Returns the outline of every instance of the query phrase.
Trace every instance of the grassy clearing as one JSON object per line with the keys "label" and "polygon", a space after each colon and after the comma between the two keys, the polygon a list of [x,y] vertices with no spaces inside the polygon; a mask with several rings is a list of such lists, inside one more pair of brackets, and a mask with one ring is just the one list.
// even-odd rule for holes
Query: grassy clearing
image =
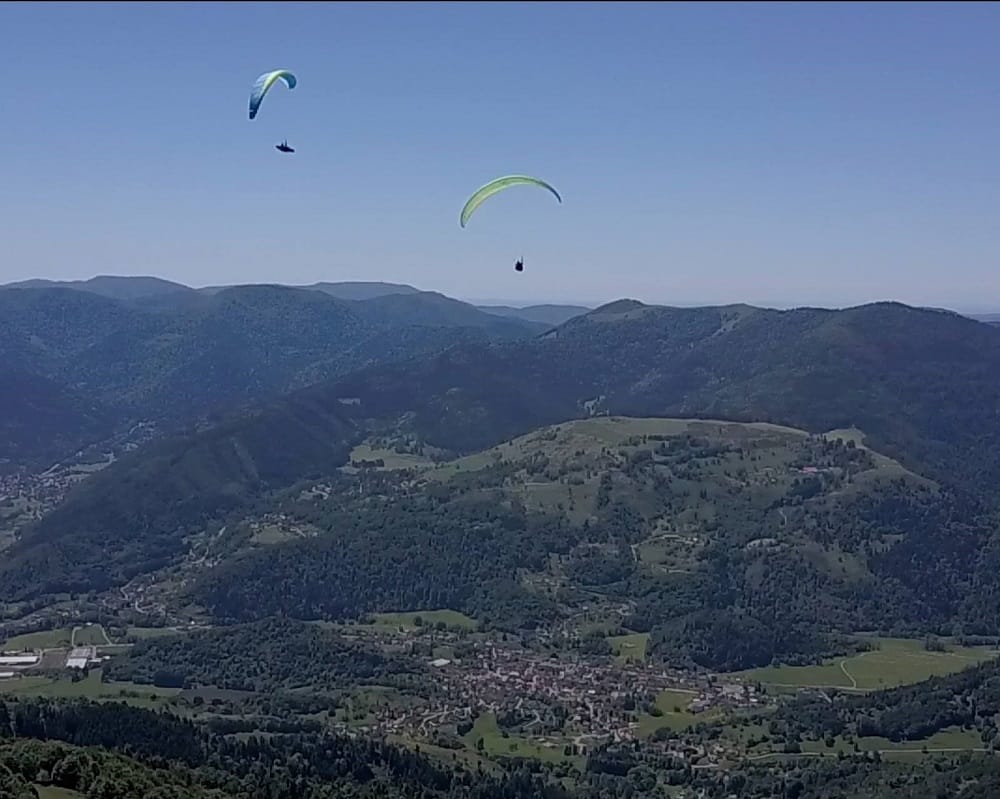
{"label": "grassy clearing", "polygon": [[861,482],[874,479],[892,479],[900,477],[905,477],[931,487],[937,487],[935,482],[914,473],[902,466],[898,461],[871,449],[864,444],[865,433],[857,428],[844,428],[830,431],[824,434],[824,438],[831,440],[840,440],[845,443],[854,442],[855,446],[868,452],[872,457],[876,467],[875,472],[863,473],[859,476]]}
{"label": "grassy clearing", "polygon": [[251,538],[251,543],[263,546],[269,546],[293,540],[299,537],[294,533],[272,524],[262,524],[258,530],[256,530]]}
{"label": "grassy clearing", "polygon": [[68,627],[54,630],[36,632],[15,636],[7,640],[0,648],[5,651],[18,651],[61,647],[70,645],[71,631]]}
{"label": "grassy clearing", "polygon": [[618,662],[624,664],[630,661],[640,663],[646,661],[649,639],[649,633],[635,633],[625,635],[608,637],[608,642]]}
{"label": "grassy clearing", "polygon": [[903,639],[880,639],[880,648],[872,653],[859,656],[854,663],[847,664],[848,670],[857,682],[859,688],[872,690],[917,682],[936,676],[946,675],[995,658],[999,652],[994,648],[950,646],[948,652],[930,652],[925,649],[922,641]]}
{"label": "grassy clearing", "polygon": [[96,698],[100,695],[102,686],[100,670],[93,670],[84,678],[75,682],[69,678],[31,677],[22,677],[0,682],[0,694],[32,697],[75,698]]}
{"label": "grassy clearing", "polygon": [[920,682],[934,676],[950,674],[996,657],[998,652],[995,648],[948,646],[947,652],[933,652],[925,650],[923,641],[910,639],[867,638],[879,647],[872,651],[811,666],[775,666],[738,673],[744,678],[774,685],[797,687],[829,687],[864,691],[875,690]]}
{"label": "grassy clearing", "polygon": [[736,673],[746,679],[770,685],[798,688],[852,688],[853,684],[849,676],[840,667],[838,660],[827,663],[808,666],[770,666]]}
{"label": "grassy clearing", "polygon": [[437,610],[373,614],[376,626],[400,628],[409,630],[418,629],[417,618],[421,619],[423,626],[433,626],[440,622],[444,623],[448,627],[453,627],[468,630],[474,630],[478,626],[475,620],[458,611],[443,609]]}
{"label": "grassy clearing", "polygon": [[801,430],[763,423],[742,424],[711,420],[694,420],[659,418],[602,417],[571,422],[539,430],[484,451],[454,460],[429,470],[428,476],[446,479],[458,472],[475,471],[496,462],[518,460],[542,450],[555,461],[569,460],[580,450],[589,455],[600,453],[602,449],[621,447],[630,437],[647,435],[678,436],[686,433],[716,437],[765,440],[776,447],[806,438],[808,434]]}
{"label": "grassy clearing", "polygon": [[851,742],[839,737],[835,739],[832,747],[827,747],[824,741],[802,741],[802,752],[830,754],[835,755],[839,752],[849,754],[853,752],[855,742],[859,751],[866,752],[876,751],[900,754],[924,754],[924,748],[929,753],[935,750],[967,750],[982,749],[984,745],[978,733],[971,730],[964,730],[958,727],[951,727],[940,731],[925,739],[910,741],[894,742],[886,738],[871,736],[858,738]]}
{"label": "grassy clearing", "polygon": [[379,470],[389,470],[411,468],[419,468],[432,465],[433,461],[423,456],[404,453],[398,453],[392,450],[380,448],[372,448],[368,443],[357,445],[352,451],[350,457],[351,462],[358,461],[373,461],[382,460],[384,466],[374,467]]}
{"label": "grassy clearing", "polygon": [[84,799],[84,795],[70,790],[53,786],[34,785],[35,789],[39,799]]}
{"label": "grassy clearing", "polygon": [[125,682],[103,683],[101,669],[96,669],[89,672],[85,678],[75,682],[69,677],[54,678],[37,676],[16,678],[0,682],[0,695],[9,695],[29,697],[66,698],[85,698],[111,701],[116,700],[143,706],[152,706],[161,699],[167,698],[179,693],[178,689],[170,689]]}
{"label": "grassy clearing", "polygon": [[487,773],[500,771],[498,764],[482,756],[472,748],[458,749],[451,749],[434,745],[423,740],[416,740],[406,735],[391,733],[386,738],[390,742],[412,750],[419,748],[420,752],[447,765],[453,765],[456,760],[474,771],[481,769]]}
{"label": "grassy clearing", "polygon": [[870,572],[864,562],[854,554],[843,551],[836,547],[827,548],[815,541],[797,547],[798,551],[820,571],[835,579],[851,582],[856,582],[871,576]]}
{"label": "grassy clearing", "polygon": [[700,721],[708,721],[717,718],[719,714],[710,712],[695,714],[686,709],[695,696],[693,692],[678,690],[665,690],[658,695],[656,702],[657,708],[663,713],[659,716],[640,715],[638,719],[639,726],[637,732],[638,737],[648,737],[661,728],[667,728],[673,730],[682,730]]}
{"label": "grassy clearing", "polygon": [[108,645],[110,642],[103,627],[95,624],[77,627],[72,635],[73,642],[77,646],[89,646]]}
{"label": "grassy clearing", "polygon": [[494,714],[482,714],[476,720],[472,729],[462,738],[471,751],[476,752],[479,738],[483,741],[483,753],[491,757],[501,758],[506,757],[524,757],[552,763],[569,761],[574,759],[565,755],[563,743],[535,741],[523,736],[509,734],[506,738],[498,726]]}

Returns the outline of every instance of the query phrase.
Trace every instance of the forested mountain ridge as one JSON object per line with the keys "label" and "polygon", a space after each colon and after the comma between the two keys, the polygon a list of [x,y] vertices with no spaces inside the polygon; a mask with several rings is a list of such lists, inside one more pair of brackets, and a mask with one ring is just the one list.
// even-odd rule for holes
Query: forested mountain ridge
{"label": "forested mountain ridge", "polygon": [[297,393],[294,402],[282,402],[267,413],[236,417],[200,433],[155,441],[128,454],[107,469],[89,477],[9,550],[0,564],[0,582],[7,597],[17,598],[69,591],[102,590],[170,563],[184,548],[184,538],[230,510],[244,506],[273,487],[286,486],[297,479],[329,473],[345,461],[358,429],[348,406],[319,404],[308,390]]}
{"label": "forested mountain ridge", "polygon": [[995,420],[1000,401],[1000,330],[949,312],[921,310],[896,303],[877,303],[839,311],[804,308],[781,312],[738,305],[714,308],[663,308],[622,300],[573,319],[534,340],[507,345],[458,346],[431,358],[361,370],[332,383],[329,395],[357,397],[368,415],[377,416],[410,411],[413,429],[437,446],[469,450],[484,447],[537,426],[596,411],[639,416],[696,416],[782,423],[816,432],[854,426],[869,434],[875,447],[954,484],[966,483],[990,494],[1000,474],[1000,450]]}
{"label": "forested mountain ridge", "polygon": [[[456,344],[436,354],[366,368],[274,402],[270,408],[233,419],[212,430],[164,442],[158,450],[139,451],[79,487],[67,503],[14,548],[0,579],[6,597],[42,592],[59,568],[47,569],[48,576],[16,566],[51,560],[47,545],[67,535],[73,518],[77,541],[91,535],[131,540],[138,502],[153,541],[177,540],[177,532],[246,501],[263,487],[276,488],[338,468],[366,428],[374,424],[455,454],[483,448],[547,423],[607,411],[789,422],[817,432],[857,425],[869,435],[873,445],[956,491],[974,489],[989,506],[996,498],[989,478],[999,470],[994,420],[1000,401],[1000,330],[953,314],[885,303],[844,310],[771,311],[742,306],[693,309],[657,308],[623,300],[576,318],[538,338],[499,344]],[[967,520],[979,512],[965,504]],[[183,507],[200,509],[190,519]],[[193,484],[203,493],[190,500]]]}
{"label": "forested mountain ridge", "polygon": [[430,292],[380,296],[358,301],[339,299],[321,291],[272,286],[240,286],[205,295],[191,290],[161,291],[124,300],[66,287],[0,289],[0,362],[32,378],[39,405],[59,407],[61,395],[79,396],[81,405],[93,407],[90,425],[58,414],[51,429],[33,417],[29,407],[11,402],[4,406],[11,447],[0,446],[0,457],[35,462],[70,454],[74,449],[140,422],[155,422],[168,431],[231,412],[368,364],[431,353],[460,341],[514,340],[542,333],[547,325],[486,314],[465,303]]}

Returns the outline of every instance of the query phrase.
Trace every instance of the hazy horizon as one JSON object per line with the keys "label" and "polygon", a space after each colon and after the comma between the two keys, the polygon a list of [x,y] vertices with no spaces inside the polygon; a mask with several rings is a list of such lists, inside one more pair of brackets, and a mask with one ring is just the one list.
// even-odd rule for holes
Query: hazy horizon
{"label": "hazy horizon", "polygon": [[[856,305],[882,300],[969,310],[1000,306],[1000,160],[995,155],[1000,126],[1000,6],[974,3],[460,4],[80,4],[26,3],[0,5],[9,58],[21,74],[1,88],[5,239],[0,283],[29,279],[82,280],[100,273],[149,273],[190,285],[381,280],[504,304],[598,304],[627,296],[655,304]],[[559,187],[563,203],[536,189],[517,187],[485,204],[464,230],[457,215],[469,194],[492,177],[515,172],[537,175]],[[246,109],[250,85],[261,71],[280,67],[298,75],[296,90],[275,86],[252,123]],[[293,156],[273,150],[284,137],[298,150]],[[525,272],[511,269],[524,256]]]}

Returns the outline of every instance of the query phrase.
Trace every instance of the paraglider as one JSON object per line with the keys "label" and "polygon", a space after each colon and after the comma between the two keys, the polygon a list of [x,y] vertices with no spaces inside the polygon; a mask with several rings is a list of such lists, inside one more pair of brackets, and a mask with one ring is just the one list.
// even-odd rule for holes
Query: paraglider
{"label": "paraglider", "polygon": [[468,200],[462,210],[460,217],[460,225],[464,228],[470,217],[483,202],[499,192],[516,185],[535,185],[546,189],[552,193],[561,204],[562,200],[556,189],[544,181],[534,177],[519,175],[512,175],[498,178],[479,188]]}
{"label": "paraglider", "polygon": [[[464,228],[470,217],[484,201],[503,190],[516,185],[534,185],[546,189],[553,194],[561,205],[561,197],[555,188],[546,182],[537,178],[523,175],[510,175],[493,180],[478,189],[467,201],[460,214],[460,226]],[[524,268],[524,261],[523,256],[515,261],[514,268],[516,272],[522,272]]]}
{"label": "paraglider", "polygon": [[287,141],[283,141],[281,144],[275,145],[276,149],[284,153],[293,153],[296,151],[288,145]]}
{"label": "paraglider", "polygon": [[291,90],[295,88],[297,84],[296,78],[289,70],[273,70],[260,75],[253,84],[249,101],[249,119],[253,120],[256,116],[262,101],[265,95],[276,81],[281,80]]}

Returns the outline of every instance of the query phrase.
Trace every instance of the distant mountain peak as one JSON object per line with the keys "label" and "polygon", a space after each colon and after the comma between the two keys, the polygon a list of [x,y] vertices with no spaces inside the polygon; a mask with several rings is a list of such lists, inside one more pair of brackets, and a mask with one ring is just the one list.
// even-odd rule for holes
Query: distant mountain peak
{"label": "distant mountain peak", "polygon": [[33,289],[38,288],[65,288],[87,292],[118,300],[132,300],[181,292],[194,292],[190,286],[152,276],[98,275],[86,280],[58,281],[43,279],[34,279],[1,285],[0,289],[7,288]]}
{"label": "distant mountain peak", "polygon": [[607,303],[594,309],[591,314],[623,313],[641,308],[652,307],[645,304],[638,300],[625,298]]}

